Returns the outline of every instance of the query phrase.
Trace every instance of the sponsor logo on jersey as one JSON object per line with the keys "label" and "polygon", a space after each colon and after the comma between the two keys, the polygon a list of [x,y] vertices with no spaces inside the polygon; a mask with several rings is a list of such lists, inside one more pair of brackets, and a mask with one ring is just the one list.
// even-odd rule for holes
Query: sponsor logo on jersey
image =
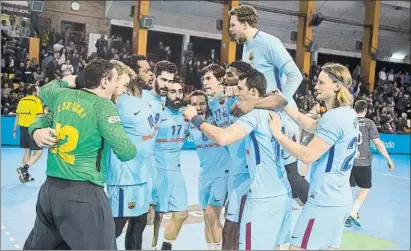
{"label": "sponsor logo on jersey", "polygon": [[108,122],[112,124],[118,122],[120,122],[121,121],[119,116],[111,116],[108,118]]}

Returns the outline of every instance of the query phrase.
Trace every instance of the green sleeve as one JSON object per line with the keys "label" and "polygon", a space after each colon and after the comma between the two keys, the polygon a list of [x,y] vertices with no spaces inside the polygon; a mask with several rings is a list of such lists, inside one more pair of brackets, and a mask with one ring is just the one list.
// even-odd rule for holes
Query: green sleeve
{"label": "green sleeve", "polygon": [[58,95],[58,92],[60,92],[62,88],[69,88],[69,84],[65,81],[54,79],[56,80],[53,80],[47,84],[40,88],[39,95],[40,98],[45,105],[51,108],[54,107],[54,104],[57,99]]}
{"label": "green sleeve", "polygon": [[29,135],[33,135],[32,134],[35,129],[50,128],[53,126],[52,115],[52,113],[47,113],[49,114],[46,114],[37,118],[30,126],[28,130],[29,130]]}
{"label": "green sleeve", "polygon": [[116,156],[122,161],[128,161],[134,158],[137,153],[137,150],[135,146],[128,137],[121,123],[119,115],[113,103],[109,100],[103,100],[99,106],[99,111],[97,114],[97,123],[100,130],[103,138],[106,140]]}

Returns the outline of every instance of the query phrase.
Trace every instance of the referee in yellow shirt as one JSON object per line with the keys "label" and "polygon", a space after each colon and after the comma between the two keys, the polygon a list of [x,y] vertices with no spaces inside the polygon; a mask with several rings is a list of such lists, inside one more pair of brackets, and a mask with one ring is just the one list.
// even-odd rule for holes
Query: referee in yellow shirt
{"label": "referee in yellow shirt", "polygon": [[28,132],[28,127],[36,120],[37,116],[43,114],[43,108],[41,100],[38,97],[39,87],[34,85],[28,88],[27,96],[21,99],[18,104],[16,112],[17,113],[14,125],[13,136],[16,139],[17,126],[20,126],[20,148],[24,148],[23,165],[16,170],[19,175],[19,178],[22,183],[35,180],[28,172],[29,167],[35,164],[38,160],[43,152],[42,148],[38,147],[34,140],[30,136]]}

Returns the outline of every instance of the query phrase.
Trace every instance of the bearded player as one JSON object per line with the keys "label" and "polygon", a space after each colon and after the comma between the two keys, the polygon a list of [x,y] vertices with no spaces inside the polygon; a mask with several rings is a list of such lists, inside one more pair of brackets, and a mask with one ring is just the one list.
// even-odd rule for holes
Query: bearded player
{"label": "bearded player", "polygon": [[166,98],[166,105],[162,114],[154,149],[154,154],[156,175],[153,184],[156,198],[154,198],[156,204],[155,208],[156,214],[154,227],[156,228],[154,234],[152,248],[157,247],[158,230],[164,213],[172,212],[171,218],[165,230],[163,243],[161,249],[164,250],[171,250],[173,244],[177,237],[184,222],[188,216],[188,209],[187,190],[183,174],[182,173],[180,163],[180,155],[188,129],[188,122],[185,121],[182,115],[183,95],[182,85],[179,82],[175,81],[168,85],[168,92]]}

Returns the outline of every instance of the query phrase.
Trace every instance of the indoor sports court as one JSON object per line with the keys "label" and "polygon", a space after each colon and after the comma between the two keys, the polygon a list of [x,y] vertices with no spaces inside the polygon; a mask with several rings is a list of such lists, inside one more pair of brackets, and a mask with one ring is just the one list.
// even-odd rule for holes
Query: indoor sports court
{"label": "indoor sports court", "polygon": [[[369,198],[362,207],[359,213],[361,220],[362,228],[350,227],[345,230],[342,247],[343,250],[410,250],[410,155],[391,155],[396,167],[394,173],[389,173],[384,160],[381,156],[375,155],[373,159],[373,188],[369,194]],[[45,173],[46,163],[46,152],[31,170],[35,181],[30,183],[21,184],[16,174],[16,168],[20,163],[23,149],[2,147],[1,154],[1,250],[18,250],[23,248],[24,242],[34,224],[35,216],[35,207],[39,190],[46,177]],[[181,156],[182,169],[187,183],[188,197],[190,207],[189,217],[182,229],[173,249],[184,250],[207,249],[203,231],[204,227],[203,216],[198,206],[197,197],[198,188],[197,182],[200,169],[196,151],[192,150],[184,150]],[[143,248],[150,246],[152,235],[153,226],[147,226],[143,239]],[[117,239],[118,249],[124,250],[124,234]],[[296,205],[293,211],[293,224],[295,224],[299,211]],[[160,230],[160,237],[163,236],[164,226]],[[167,216],[164,216],[163,225],[167,222]],[[281,249],[289,249],[286,245]]]}

